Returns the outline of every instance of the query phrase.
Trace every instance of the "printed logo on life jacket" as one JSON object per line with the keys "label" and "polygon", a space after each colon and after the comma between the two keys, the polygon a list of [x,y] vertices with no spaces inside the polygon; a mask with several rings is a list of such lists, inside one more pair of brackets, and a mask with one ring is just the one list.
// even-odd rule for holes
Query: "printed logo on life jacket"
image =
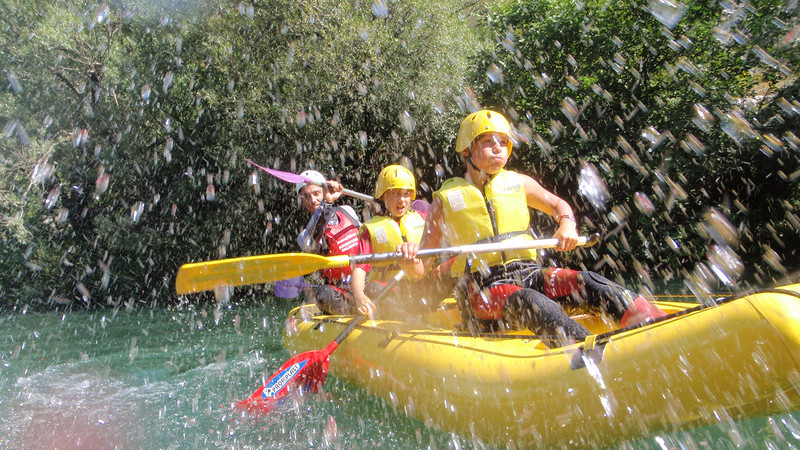
{"label": "printed logo on life jacket", "polygon": [[520,189],[521,189],[522,185],[520,181],[516,179],[506,184],[500,183],[497,185],[492,184],[492,189],[495,193],[504,194],[512,194]]}
{"label": "printed logo on life jacket", "polygon": [[452,190],[447,192],[448,202],[452,211],[457,212],[466,209],[466,202],[464,198],[463,193],[459,190]]}
{"label": "printed logo on life jacket", "polygon": [[377,244],[381,244],[389,242],[388,241],[388,236],[385,228],[383,227],[379,227],[375,228],[375,240]]}
{"label": "printed logo on life jacket", "polygon": [[343,237],[339,243],[340,251],[346,253],[358,246],[358,237],[357,232],[349,232],[347,236]]}
{"label": "printed logo on life jacket", "polygon": [[268,398],[272,397],[282,390],[308,362],[307,358],[290,366],[277,374],[271,379],[268,382],[264,387],[262,391],[262,398]]}

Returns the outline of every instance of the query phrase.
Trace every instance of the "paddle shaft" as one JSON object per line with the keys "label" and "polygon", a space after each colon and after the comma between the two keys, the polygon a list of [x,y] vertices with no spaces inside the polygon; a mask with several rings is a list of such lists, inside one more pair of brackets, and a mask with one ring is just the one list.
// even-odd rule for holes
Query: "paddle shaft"
{"label": "paddle shaft", "polygon": [[[239,286],[265,283],[308,274],[320,270],[360,264],[397,261],[403,258],[401,252],[390,252],[365,255],[348,255],[324,256],[313,254],[295,253],[253,256],[185,264],[179,269],[176,279],[176,293],[181,294],[211,290],[221,286]],[[423,249],[418,252],[419,257],[441,256],[448,258],[464,254],[509,251],[527,249],[539,249],[555,247],[558,243],[557,239],[537,240],[477,244],[437,249]],[[599,241],[599,235],[579,238],[578,246],[590,246]]]}
{"label": "paddle shaft", "polygon": [[[422,249],[417,252],[417,257],[421,258],[437,256],[445,258],[449,258],[469,253],[480,253],[534,249],[554,248],[558,243],[558,239],[541,239],[532,241],[521,241],[494,243],[474,244],[455,247],[442,248]],[[402,252],[389,252],[387,253],[381,253],[362,255],[355,255],[349,257],[350,264],[355,265],[371,263],[378,263],[396,261],[403,258]],[[578,246],[591,246],[599,242],[599,234],[594,234],[587,237],[580,237],[578,241]]]}

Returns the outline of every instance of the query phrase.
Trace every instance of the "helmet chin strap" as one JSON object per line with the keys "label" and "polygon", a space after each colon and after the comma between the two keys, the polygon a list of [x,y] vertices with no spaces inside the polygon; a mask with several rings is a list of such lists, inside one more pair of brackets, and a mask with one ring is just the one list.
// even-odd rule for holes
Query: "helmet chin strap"
{"label": "helmet chin strap", "polygon": [[477,167],[472,160],[471,152],[471,148],[472,147],[468,148],[468,154],[466,158],[466,163],[470,165],[474,170],[478,172],[482,179],[483,178],[487,178],[491,179],[491,176],[482,170]]}

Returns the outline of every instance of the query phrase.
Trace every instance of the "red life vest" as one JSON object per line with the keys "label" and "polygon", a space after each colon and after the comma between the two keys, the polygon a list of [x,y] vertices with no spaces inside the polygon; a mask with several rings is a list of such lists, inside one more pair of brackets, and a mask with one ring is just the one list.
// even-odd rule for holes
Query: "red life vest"
{"label": "red life vest", "polygon": [[[356,255],[359,251],[359,228],[352,218],[342,210],[338,208],[335,212],[339,220],[337,225],[333,226],[327,226],[324,233],[328,243],[328,256],[347,255]],[[348,280],[352,271],[351,266],[345,266],[347,267],[324,269],[322,274],[327,283],[332,284],[341,283]]]}

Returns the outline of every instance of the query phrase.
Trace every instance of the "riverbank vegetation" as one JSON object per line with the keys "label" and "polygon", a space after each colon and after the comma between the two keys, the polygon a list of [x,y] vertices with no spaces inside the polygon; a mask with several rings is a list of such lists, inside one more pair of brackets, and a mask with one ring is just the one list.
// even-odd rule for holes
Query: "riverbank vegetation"
{"label": "riverbank vegetation", "polygon": [[[6,82],[0,96],[0,241],[0,301],[7,307],[175,304],[174,277],[181,263],[239,256],[297,251],[294,239],[307,217],[298,212],[293,186],[260,173],[245,160],[296,173],[312,166],[356,191],[370,193],[377,173],[386,164],[400,161],[417,171],[423,198],[459,168],[452,147],[460,119],[479,106],[495,108],[511,117],[518,135],[511,167],[528,172],[574,203],[584,230],[605,235],[603,248],[566,257],[597,270],[631,275],[629,282],[647,287],[652,280],[685,279],[694,291],[725,282],[735,290],[741,280],[768,283],[797,265],[800,225],[800,136],[798,5],[770,0],[745,3],[636,1],[624,2],[419,0],[414,2],[320,0],[117,2],[56,2],[9,0],[0,35]],[[553,224],[537,216],[536,225],[544,235]]]}

